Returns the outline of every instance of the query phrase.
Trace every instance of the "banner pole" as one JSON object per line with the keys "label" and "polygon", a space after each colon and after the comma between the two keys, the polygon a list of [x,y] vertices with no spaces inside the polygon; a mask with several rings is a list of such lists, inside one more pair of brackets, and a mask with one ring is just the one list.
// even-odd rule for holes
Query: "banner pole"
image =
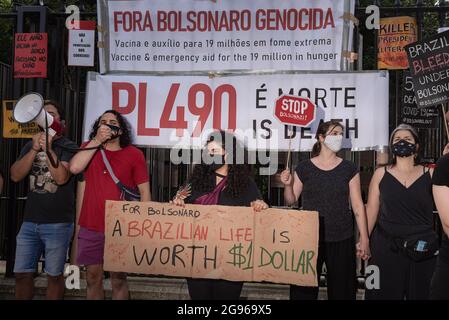
{"label": "banner pole", "polygon": [[286,165],[286,170],[289,170],[289,165],[291,153],[291,138],[292,140],[291,135],[290,126],[288,126],[289,140],[288,152],[287,156]]}
{"label": "banner pole", "polygon": [[441,106],[443,115],[443,120],[446,132],[446,135],[449,143],[449,132],[446,116],[446,112],[444,104],[442,102]]}

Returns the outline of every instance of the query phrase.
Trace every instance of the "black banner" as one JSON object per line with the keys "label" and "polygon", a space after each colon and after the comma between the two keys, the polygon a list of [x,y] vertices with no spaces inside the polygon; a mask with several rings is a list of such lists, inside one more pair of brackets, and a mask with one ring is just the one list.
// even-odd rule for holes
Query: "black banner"
{"label": "black banner", "polygon": [[433,107],[429,107],[419,108],[416,104],[416,98],[414,92],[414,88],[412,78],[408,70],[404,70],[403,76],[402,97],[401,105],[400,110],[400,117],[399,122],[411,125],[417,128],[438,128],[438,123],[437,121],[438,117],[438,109]]}
{"label": "black banner", "polygon": [[432,37],[419,42],[416,42],[405,47],[408,57],[411,74],[413,80],[416,99],[418,107],[429,107],[438,105],[449,101],[449,31],[438,34]]}

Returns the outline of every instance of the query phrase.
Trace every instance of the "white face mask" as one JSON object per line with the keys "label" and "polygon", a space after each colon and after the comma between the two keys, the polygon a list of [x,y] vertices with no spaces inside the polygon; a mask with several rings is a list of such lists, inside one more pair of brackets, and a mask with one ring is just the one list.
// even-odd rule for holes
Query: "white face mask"
{"label": "white face mask", "polygon": [[334,152],[337,152],[341,150],[342,148],[343,136],[341,135],[327,135],[325,138],[324,143],[328,148]]}

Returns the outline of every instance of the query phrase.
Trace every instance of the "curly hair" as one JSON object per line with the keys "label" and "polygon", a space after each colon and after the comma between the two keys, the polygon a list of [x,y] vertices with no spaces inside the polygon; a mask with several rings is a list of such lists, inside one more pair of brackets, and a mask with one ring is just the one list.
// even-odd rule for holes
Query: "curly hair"
{"label": "curly hair", "polygon": [[101,118],[104,114],[109,113],[113,114],[116,117],[122,132],[122,133],[119,138],[120,140],[120,147],[123,148],[128,146],[132,144],[133,142],[133,138],[129,122],[123,117],[121,113],[120,113],[115,110],[107,110],[100,116],[97,119],[94,123],[92,127],[90,132],[89,137],[90,140],[94,138],[97,132]]}
{"label": "curly hair", "polygon": [[[213,141],[219,142],[228,155],[227,163],[228,165],[228,176],[227,186],[223,191],[235,198],[241,193],[245,191],[248,186],[250,173],[249,167],[247,164],[247,153],[244,147],[233,134],[223,131],[216,131],[209,136],[206,145]],[[202,162],[202,163],[195,165],[192,173],[188,180],[194,190],[201,192],[211,192],[215,187],[214,171],[210,167]],[[232,161],[228,157],[232,156]]]}

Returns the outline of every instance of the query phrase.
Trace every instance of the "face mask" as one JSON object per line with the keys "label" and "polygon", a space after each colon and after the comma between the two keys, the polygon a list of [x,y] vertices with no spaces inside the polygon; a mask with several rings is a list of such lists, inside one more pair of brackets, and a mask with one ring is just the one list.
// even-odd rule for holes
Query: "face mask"
{"label": "face mask", "polygon": [[211,171],[215,171],[220,168],[225,164],[225,155],[214,155],[210,154],[206,156],[206,160],[203,159],[203,163],[210,168]]}
{"label": "face mask", "polygon": [[109,124],[104,124],[107,126],[111,129],[112,133],[111,140],[117,138],[119,135],[120,137],[120,132],[121,128],[117,126]]}
{"label": "face mask", "polygon": [[327,147],[334,152],[336,152],[340,151],[342,147],[343,137],[342,135],[327,135],[325,138],[324,143],[326,146]]}
{"label": "face mask", "polygon": [[411,143],[406,141],[407,140],[400,140],[392,145],[392,152],[395,156],[402,157],[408,157],[412,155],[416,152],[416,144]]}

